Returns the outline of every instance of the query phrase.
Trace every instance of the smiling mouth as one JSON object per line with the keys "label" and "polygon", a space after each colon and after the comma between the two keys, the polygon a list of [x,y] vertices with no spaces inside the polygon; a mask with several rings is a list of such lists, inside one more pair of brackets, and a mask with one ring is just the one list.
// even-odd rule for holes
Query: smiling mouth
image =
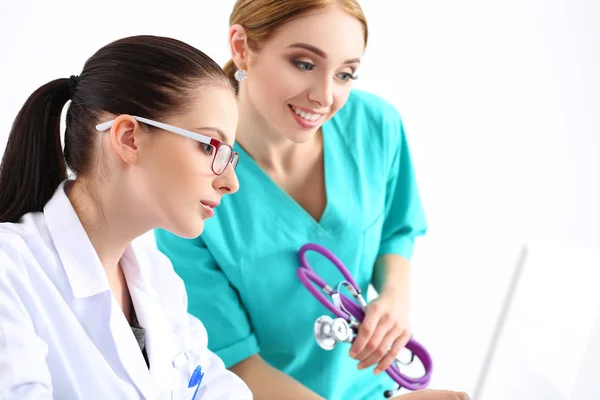
{"label": "smiling mouth", "polygon": [[316,113],[310,113],[303,110],[292,105],[289,105],[290,109],[297,115],[301,118],[310,123],[313,123],[320,119],[320,117],[324,114]]}

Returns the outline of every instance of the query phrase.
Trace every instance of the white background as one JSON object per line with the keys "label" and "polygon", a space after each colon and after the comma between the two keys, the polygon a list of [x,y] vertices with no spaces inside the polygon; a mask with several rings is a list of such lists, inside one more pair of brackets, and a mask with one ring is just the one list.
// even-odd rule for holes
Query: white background
{"label": "white background", "polygon": [[[419,242],[414,261],[414,335],[431,350],[436,364],[433,386],[473,390],[521,243],[533,239],[551,240],[588,247],[600,247],[600,2],[593,0],[504,0],[404,1],[362,0],[370,25],[370,41],[356,86],[383,96],[397,107],[404,118],[430,227],[428,235]],[[108,42],[128,35],[149,34],[172,36],[196,46],[222,64],[228,59],[227,28],[233,0],[171,0],[167,2],[108,0],[94,2],[77,0],[1,1],[0,14],[0,153],[4,148],[13,119],[29,94],[46,81],[79,73],[87,57]]]}

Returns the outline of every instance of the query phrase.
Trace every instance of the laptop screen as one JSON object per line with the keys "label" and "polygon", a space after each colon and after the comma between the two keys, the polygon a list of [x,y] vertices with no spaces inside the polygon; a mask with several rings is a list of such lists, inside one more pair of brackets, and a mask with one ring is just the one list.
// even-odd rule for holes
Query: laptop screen
{"label": "laptop screen", "polygon": [[473,398],[477,400],[555,400],[600,400],[600,380],[596,371],[600,371],[600,251],[564,247],[540,243],[530,245],[523,249],[510,286]]}

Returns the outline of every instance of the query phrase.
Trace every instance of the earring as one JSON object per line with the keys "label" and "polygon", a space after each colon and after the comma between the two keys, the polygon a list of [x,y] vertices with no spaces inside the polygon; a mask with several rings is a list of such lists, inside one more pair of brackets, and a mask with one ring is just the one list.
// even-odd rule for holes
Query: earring
{"label": "earring", "polygon": [[245,70],[241,69],[238,69],[234,74],[234,77],[239,83],[247,78],[247,74]]}

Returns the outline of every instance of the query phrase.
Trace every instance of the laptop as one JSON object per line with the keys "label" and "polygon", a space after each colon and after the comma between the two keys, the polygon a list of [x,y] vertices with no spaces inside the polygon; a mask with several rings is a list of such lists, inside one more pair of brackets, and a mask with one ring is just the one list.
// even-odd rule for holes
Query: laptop
{"label": "laptop", "polygon": [[535,243],[522,247],[498,321],[474,391],[471,398],[476,400],[600,400],[600,250],[574,248],[549,243]]}

